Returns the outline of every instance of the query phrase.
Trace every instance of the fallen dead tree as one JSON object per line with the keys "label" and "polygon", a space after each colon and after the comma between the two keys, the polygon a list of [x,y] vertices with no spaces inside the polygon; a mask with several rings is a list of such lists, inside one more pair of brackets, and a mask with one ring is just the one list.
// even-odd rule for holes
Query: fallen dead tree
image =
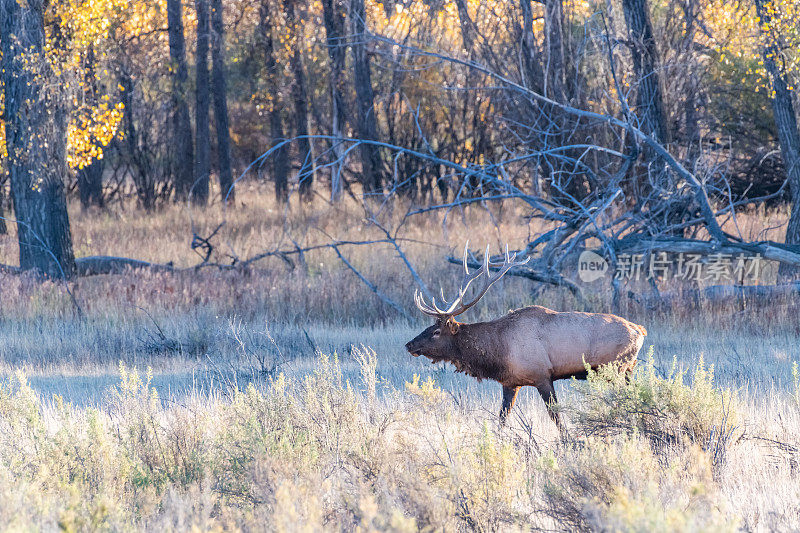
{"label": "fallen dead tree", "polygon": [[780,298],[795,297],[800,296],[800,281],[775,285],[716,285],[703,288],[644,295],[628,294],[630,299],[648,309],[663,309],[690,304],[696,306],[701,304],[722,305],[737,303],[745,305],[749,303],[761,303]]}
{"label": "fallen dead tree", "polygon": [[[575,298],[582,302],[584,301],[582,291],[578,285],[558,272],[554,271],[540,271],[530,267],[524,266],[518,266],[513,269],[513,275],[518,277],[522,277],[537,282],[566,288]],[[467,265],[471,268],[479,268],[484,264],[473,256],[467,260]],[[450,255],[447,259],[450,263],[459,265],[463,264],[463,258],[458,258]],[[499,268],[490,263],[490,271]]]}
{"label": "fallen dead tree", "polygon": [[[437,205],[411,206],[407,217],[440,209],[445,215],[498,202],[518,201],[529,210],[529,217],[544,220],[553,228],[532,238],[525,247],[517,251],[518,257],[529,258],[528,264],[511,270],[509,274],[564,288],[583,301],[581,287],[564,275],[570,258],[583,249],[596,249],[614,270],[621,254],[637,254],[648,257],[665,252],[710,256],[721,254],[755,256],[779,263],[784,277],[800,269],[800,247],[769,240],[751,240],[738,229],[737,214],[779,197],[787,186],[785,182],[777,191],[758,197],[735,196],[728,177],[718,174],[696,175],[660,141],[640,127],[640,122],[620,95],[618,116],[580,109],[545,96],[507,74],[470,60],[455,58],[378,36],[370,36],[378,43],[402,49],[413,58],[448,62],[491,79],[508,97],[509,109],[518,115],[547,118],[540,130],[535,119],[530,122],[511,117],[503,124],[530,142],[509,149],[500,161],[465,166],[442,160],[431,152],[419,152],[364,139],[338,139],[353,146],[368,143],[393,152],[394,158],[413,157],[452,170],[451,180],[456,183],[455,196]],[[714,301],[732,297],[766,299],[779,295],[796,296],[796,284],[780,284],[767,286],[721,286],[692,289],[685,294]],[[580,142],[554,145],[553,124],[564,124],[563,115],[572,116],[573,138],[595,138],[616,139],[616,146]],[[520,178],[520,161],[549,178],[546,192]],[[609,281],[617,303],[621,290],[620,282],[614,275]],[[660,295],[653,281],[654,297],[669,302],[680,297],[672,293]],[[608,67],[613,74],[616,66],[608,43]],[[583,191],[575,187],[575,179],[587,185]],[[592,159],[596,162],[590,168],[585,161]],[[453,257],[447,257],[451,263],[461,262]],[[473,265],[481,260],[472,254]],[[387,196],[400,193],[396,187]],[[499,262],[499,255],[489,260]]]}
{"label": "fallen dead tree", "polygon": [[8,274],[17,274],[20,272],[20,268],[15,266],[0,264],[0,272]]}
{"label": "fallen dead tree", "polygon": [[753,241],[749,242],[727,239],[722,242],[669,237],[661,237],[649,239],[638,237],[628,237],[612,243],[617,253],[632,253],[647,254],[661,252],[686,253],[707,255],[714,254],[734,254],[743,253],[760,255],[765,259],[793,266],[800,266],[800,247],[769,241]]}
{"label": "fallen dead tree", "polygon": [[[88,257],[76,258],[76,273],[80,277],[109,274],[121,274],[128,270],[134,270],[143,269],[160,272],[170,272],[176,269],[170,264],[162,264],[124,257],[106,256],[86,256]],[[23,272],[19,267],[0,264],[0,272],[11,274],[19,274]]]}
{"label": "fallen dead tree", "polygon": [[175,270],[172,264],[165,264],[153,263],[141,260],[122,257],[106,256],[90,256],[76,259],[77,272],[79,276],[88,276],[108,274],[121,274],[128,270],[146,269],[151,271],[160,272],[170,272]]}

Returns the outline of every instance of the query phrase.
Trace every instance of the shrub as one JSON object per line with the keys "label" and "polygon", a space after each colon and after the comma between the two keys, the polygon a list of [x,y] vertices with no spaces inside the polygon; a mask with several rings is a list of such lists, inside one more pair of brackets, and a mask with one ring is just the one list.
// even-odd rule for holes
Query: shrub
{"label": "shrub", "polygon": [[664,460],[657,458],[643,438],[635,435],[602,438],[591,437],[577,445],[564,447],[541,458],[540,467],[544,480],[545,513],[557,522],[560,528],[585,531],[670,531],[733,530],[736,522],[725,515],[715,502],[715,488],[709,456],[696,446],[686,448]]}
{"label": "shrub", "polygon": [[578,434],[597,437],[638,434],[646,438],[656,451],[663,450],[673,445],[696,444],[709,453],[716,469],[724,462],[726,447],[741,436],[739,425],[739,402],[732,390],[715,388],[713,381],[713,367],[707,367],[701,358],[691,371],[691,378],[687,384],[688,370],[681,369],[675,360],[666,376],[658,377],[651,350],[645,363],[628,374],[610,364],[595,371],[589,369],[587,382],[576,382],[574,399],[561,406],[573,422]]}

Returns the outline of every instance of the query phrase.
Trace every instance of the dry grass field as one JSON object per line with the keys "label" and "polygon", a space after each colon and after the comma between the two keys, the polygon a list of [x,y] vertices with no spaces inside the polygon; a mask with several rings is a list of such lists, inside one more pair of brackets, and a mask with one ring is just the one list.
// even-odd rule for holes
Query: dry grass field
{"label": "dry grass field", "polygon": [[[340,247],[350,264],[409,314],[406,318],[374,294],[329,248],[290,257],[292,264],[272,256],[244,271],[218,268],[188,269],[200,260],[190,248],[192,219],[199,235],[207,235],[224,219],[211,261],[227,263],[266,251],[347,239],[364,240],[384,237],[355,205],[294,207],[287,217],[255,186],[235,207],[191,214],[183,205],[152,214],[121,205],[102,213],[71,212],[76,255],[117,255],[176,265],[180,270],[86,277],[65,286],[0,272],[0,530],[343,530],[376,531],[531,530],[682,531],[715,530],[790,531],[800,529],[800,381],[795,364],[800,358],[800,317],[796,302],[778,299],[762,306],[739,301],[727,306],[700,304],[655,312],[624,298],[619,312],[649,329],[638,372],[630,382],[612,374],[558,385],[559,406],[567,422],[567,436],[559,436],[536,392],[523,391],[506,427],[499,427],[500,387],[409,356],[402,345],[429,323],[412,306],[413,277],[391,244]],[[488,214],[479,210],[413,218],[398,233],[403,251],[428,286],[452,291],[461,274],[444,260],[464,243],[521,246],[546,228],[508,207]],[[505,278],[464,318],[471,321],[498,315],[509,309],[535,303],[561,310],[578,308],[566,291],[538,288],[529,280]],[[750,213],[725,224],[749,236],[779,238],[780,214]],[[16,237],[0,236],[0,263],[16,263]],[[609,294],[599,289],[585,294],[592,310],[609,310]],[[381,210],[379,220],[391,228],[400,224],[405,206]]]}

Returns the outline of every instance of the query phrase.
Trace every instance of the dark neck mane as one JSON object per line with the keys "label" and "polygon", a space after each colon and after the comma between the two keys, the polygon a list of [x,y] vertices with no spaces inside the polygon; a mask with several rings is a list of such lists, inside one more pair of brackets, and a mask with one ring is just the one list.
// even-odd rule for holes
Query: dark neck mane
{"label": "dark neck mane", "polygon": [[457,372],[462,372],[479,380],[488,379],[500,381],[505,370],[505,363],[503,354],[480,336],[474,329],[477,324],[462,324],[459,332],[455,335],[454,352],[448,361],[453,364]]}

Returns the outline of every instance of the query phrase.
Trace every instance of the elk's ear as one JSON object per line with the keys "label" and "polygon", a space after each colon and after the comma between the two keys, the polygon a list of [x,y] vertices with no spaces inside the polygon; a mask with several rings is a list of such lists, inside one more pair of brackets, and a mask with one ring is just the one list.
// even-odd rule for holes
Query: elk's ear
{"label": "elk's ear", "polygon": [[452,336],[459,332],[459,323],[454,320],[455,319],[452,319],[448,320],[447,325]]}

